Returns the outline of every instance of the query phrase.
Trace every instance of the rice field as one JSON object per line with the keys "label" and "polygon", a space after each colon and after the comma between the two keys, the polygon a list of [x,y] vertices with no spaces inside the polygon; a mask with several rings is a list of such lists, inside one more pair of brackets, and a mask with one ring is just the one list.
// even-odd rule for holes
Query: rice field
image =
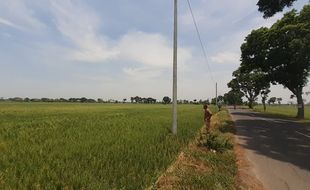
{"label": "rice field", "polygon": [[[293,118],[296,117],[297,113],[297,106],[295,105],[272,105],[268,106],[267,104],[266,109],[266,113],[278,116],[282,116],[289,117]],[[310,106],[308,105],[306,105],[305,108],[305,121],[310,121]],[[254,107],[254,109],[255,111],[264,112],[263,107],[262,105],[258,105]]]}
{"label": "rice field", "polygon": [[0,103],[0,189],[143,189],[152,185],[160,174],[173,162],[180,151],[196,134],[203,124],[202,117],[202,105],[179,105],[178,136],[170,135],[171,117],[171,105],[107,104],[26,103]]}

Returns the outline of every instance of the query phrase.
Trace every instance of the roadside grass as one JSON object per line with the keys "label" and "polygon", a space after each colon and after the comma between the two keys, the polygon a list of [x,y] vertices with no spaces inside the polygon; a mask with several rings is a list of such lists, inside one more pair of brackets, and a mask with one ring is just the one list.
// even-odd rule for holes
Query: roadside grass
{"label": "roadside grass", "polygon": [[[254,111],[257,111],[271,116],[275,116],[280,117],[292,119],[296,120],[297,111],[297,107],[292,105],[276,105],[266,106],[266,112],[264,112],[263,107],[262,105],[258,105],[254,107]],[[301,120],[298,122],[310,124],[310,106],[305,106],[305,119]]]}
{"label": "roadside grass", "polygon": [[[171,105],[107,104],[81,104],[49,103],[0,103],[0,189],[143,189],[150,186],[167,167],[174,161],[181,150],[194,138],[202,123],[203,111],[201,105],[179,105],[178,136],[170,135],[171,117]],[[219,162],[227,155],[227,162],[232,162],[228,152],[223,153],[223,158],[214,158],[213,154],[203,159],[208,159],[215,163],[217,170],[223,170],[223,164]],[[226,177],[219,174],[213,180],[220,181]],[[197,178],[192,180],[201,180]]]}
{"label": "roadside grass", "polygon": [[210,189],[221,189],[225,190],[234,189],[239,189],[236,180],[237,170],[238,172],[235,154],[233,149],[234,141],[234,135],[235,129],[232,121],[227,109],[223,109],[223,110],[214,115],[211,123],[212,129],[210,134],[207,134],[205,128],[201,129],[194,142],[190,143],[181,153],[176,161],[158,180],[155,186],[155,189],[165,190],[172,189],[193,189],[197,190]]}

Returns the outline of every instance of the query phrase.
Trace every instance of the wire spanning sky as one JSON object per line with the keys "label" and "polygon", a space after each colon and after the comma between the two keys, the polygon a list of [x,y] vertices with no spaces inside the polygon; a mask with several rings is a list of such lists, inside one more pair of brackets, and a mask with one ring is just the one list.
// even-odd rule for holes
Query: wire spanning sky
{"label": "wire spanning sky", "polygon": [[[27,0],[0,0],[0,97],[48,97],[57,98],[82,97],[111,99],[121,99],[133,96],[152,97],[159,99],[166,95],[171,97],[172,89],[172,54],[173,0],[137,0],[133,1],[125,0],[43,0],[39,1]],[[240,46],[246,36],[251,30],[264,26],[269,26],[283,15],[280,13],[271,18],[266,20],[262,18],[262,14],[258,12],[255,0],[191,0],[193,12],[195,16],[213,75],[214,80],[218,82],[220,95],[228,91],[226,84],[232,79],[231,74],[240,65]],[[205,62],[186,0],[179,0],[180,7],[179,14],[179,93],[179,99],[207,99],[215,96],[215,86],[208,73],[208,67]],[[273,87],[271,96],[283,97],[286,102],[291,93],[281,87]],[[308,0],[300,0],[293,6],[299,10]]]}

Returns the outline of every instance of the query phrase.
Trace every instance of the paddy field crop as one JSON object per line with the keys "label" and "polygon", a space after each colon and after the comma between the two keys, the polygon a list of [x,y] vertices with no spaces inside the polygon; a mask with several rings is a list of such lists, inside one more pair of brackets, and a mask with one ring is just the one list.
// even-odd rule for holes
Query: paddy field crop
{"label": "paddy field crop", "polygon": [[171,135],[170,131],[171,121],[171,105],[113,104],[103,104],[21,103],[0,103],[0,189],[143,189],[155,182],[157,178],[176,158],[181,149],[189,143],[195,136],[197,132],[202,126],[202,107],[198,105],[179,105],[179,126],[177,136]]}
{"label": "paddy field crop", "polygon": [[[266,107],[266,111],[265,113],[262,105],[259,105],[254,107],[254,110],[275,116],[285,117],[290,118],[295,118],[297,114],[297,106],[295,105],[271,105]],[[310,107],[309,105],[305,105],[305,118],[303,121],[303,122],[310,123]]]}

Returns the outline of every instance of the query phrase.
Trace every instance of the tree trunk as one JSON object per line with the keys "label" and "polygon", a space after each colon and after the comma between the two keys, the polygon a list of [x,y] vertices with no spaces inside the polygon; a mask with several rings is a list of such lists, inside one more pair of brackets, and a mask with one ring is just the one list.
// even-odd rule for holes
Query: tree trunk
{"label": "tree trunk", "polygon": [[304,119],[304,103],[302,97],[302,90],[301,90],[296,94],[298,106],[297,118],[302,119]]}
{"label": "tree trunk", "polygon": [[250,109],[253,109],[253,101],[251,100],[250,99],[248,105]]}
{"label": "tree trunk", "polygon": [[263,104],[264,112],[266,112],[266,105],[264,101]]}

